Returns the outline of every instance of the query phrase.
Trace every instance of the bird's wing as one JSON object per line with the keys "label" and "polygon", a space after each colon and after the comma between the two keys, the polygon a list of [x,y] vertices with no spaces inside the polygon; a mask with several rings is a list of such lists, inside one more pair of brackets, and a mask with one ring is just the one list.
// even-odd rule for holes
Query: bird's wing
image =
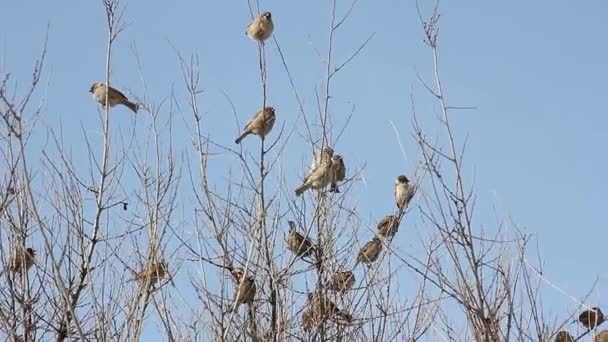
{"label": "bird's wing", "polygon": [[127,100],[127,98],[123,93],[116,89],[111,87],[108,87],[110,95],[110,97],[119,98],[123,100]]}

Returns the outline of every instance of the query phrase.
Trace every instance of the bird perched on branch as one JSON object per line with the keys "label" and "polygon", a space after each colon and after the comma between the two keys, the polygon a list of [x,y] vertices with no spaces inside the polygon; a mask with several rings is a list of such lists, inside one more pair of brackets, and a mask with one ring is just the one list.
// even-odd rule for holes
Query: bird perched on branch
{"label": "bird perched on branch", "polygon": [[579,322],[584,326],[589,329],[593,329],[603,323],[605,320],[604,314],[602,312],[598,307],[592,307],[591,309],[583,311],[579,316]]}
{"label": "bird perched on branch", "polygon": [[107,85],[103,83],[97,82],[91,86],[90,91],[93,95],[94,99],[98,102],[105,108],[106,106],[106,93],[108,98],[108,102],[111,107],[121,104],[129,108],[136,114],[138,110],[138,106],[136,103],[132,102],[121,92],[110,86],[105,86]]}
{"label": "bird perched on branch", "polygon": [[256,292],[256,286],[253,277],[249,276],[245,276],[244,270],[240,268],[236,268],[231,271],[232,275],[236,281],[237,287],[234,301],[236,302],[235,311],[240,304],[253,304]]}
{"label": "bird perched on branch", "polygon": [[331,182],[330,175],[332,163],[332,159],[334,151],[331,147],[326,147],[319,153],[315,157],[308,176],[304,179],[303,183],[295,192],[297,197],[304,193],[308,189],[318,190],[323,189]]}
{"label": "bird perched on branch", "polygon": [[355,283],[355,277],[353,271],[343,270],[339,270],[334,273],[331,278],[327,286],[329,290],[338,291],[344,293],[352,289]]}
{"label": "bird perched on branch", "polygon": [[603,330],[594,337],[594,342],[608,342],[608,330]]}
{"label": "bird perched on branch", "polygon": [[396,178],[395,183],[395,188],[394,190],[396,203],[398,209],[403,210],[407,209],[408,206],[415,193],[415,187],[411,185],[408,178],[404,175],[401,175]]}
{"label": "bird perched on branch", "polygon": [[269,38],[274,30],[274,26],[271,13],[267,11],[261,13],[252,20],[248,25],[246,30],[246,34],[252,39],[257,41],[262,42]]}
{"label": "bird perched on branch", "polygon": [[292,221],[288,221],[290,228],[287,243],[288,249],[294,253],[299,257],[310,257],[315,251],[314,242],[313,244],[312,240],[302,235],[296,231],[296,224]]}
{"label": "bird perched on branch", "polygon": [[254,114],[252,118],[248,121],[242,133],[235,141],[236,144],[240,144],[241,141],[247,136],[251,134],[257,135],[263,138],[270,132],[275,122],[276,117],[275,113],[275,109],[272,107],[265,107],[264,109],[259,111]]}
{"label": "bird perched on branch", "polygon": [[361,249],[358,254],[357,258],[357,262],[362,262],[369,265],[377,260],[382,250],[382,243],[379,237],[375,237],[366,243]]}
{"label": "bird perched on branch", "polygon": [[386,238],[390,239],[397,233],[399,226],[399,221],[397,217],[393,215],[387,215],[378,223],[377,228],[378,234]]}
{"label": "bird perched on branch", "polygon": [[302,314],[302,324],[305,331],[309,330],[317,323],[325,319],[340,318],[349,323],[352,321],[352,316],[338,308],[336,304],[324,296],[322,296],[318,293],[308,293],[308,305]]}
{"label": "bird perched on branch", "polygon": [[31,268],[35,261],[36,251],[30,247],[26,248],[21,247],[17,247],[14,255],[11,256],[8,261],[8,268],[11,272],[18,273],[25,273]]}
{"label": "bird perched on branch", "polygon": [[554,342],[573,342],[574,340],[573,336],[571,335],[566,331],[561,331],[557,333],[554,339]]}
{"label": "bird perched on branch", "polygon": [[150,284],[147,286],[153,286],[159,281],[163,279],[167,275],[168,271],[167,264],[163,261],[155,262],[151,261],[145,265],[141,271],[137,274],[137,278],[141,283],[146,284]]}
{"label": "bird perched on branch", "polygon": [[340,193],[337,183],[342,181],[345,179],[346,173],[345,165],[343,159],[340,155],[334,154],[331,160],[330,176],[330,180],[331,186],[329,191],[332,192]]}

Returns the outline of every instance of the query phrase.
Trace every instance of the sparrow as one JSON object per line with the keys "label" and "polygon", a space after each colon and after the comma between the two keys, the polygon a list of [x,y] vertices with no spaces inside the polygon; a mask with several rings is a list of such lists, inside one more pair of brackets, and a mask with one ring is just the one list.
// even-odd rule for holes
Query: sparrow
{"label": "sparrow", "polygon": [[322,296],[318,293],[308,293],[308,300],[309,306],[307,310],[309,310],[312,312],[308,314],[312,317],[313,322],[317,318],[325,319],[335,317],[339,317],[343,319],[347,322],[351,322],[353,317],[349,314],[344,312],[338,308],[336,304],[324,296]]}
{"label": "sparrow", "polygon": [[594,342],[608,342],[608,330],[603,330],[594,337]]}
{"label": "sparrow", "polygon": [[274,25],[272,19],[271,12],[265,11],[260,14],[251,21],[248,25],[246,30],[246,34],[252,39],[256,41],[262,42],[270,37],[274,29]]}
{"label": "sparrow", "polygon": [[344,293],[352,289],[355,283],[355,277],[352,271],[345,270],[339,270],[334,273],[331,278],[327,286],[329,290],[338,291]]}
{"label": "sparrow", "polygon": [[272,107],[265,107],[264,110],[261,110],[255,113],[251,119],[247,123],[242,133],[235,141],[236,144],[240,144],[243,139],[250,134],[254,134],[259,136],[263,138],[270,132],[275,122],[276,117],[275,114],[275,109]]}
{"label": "sparrow", "polygon": [[408,205],[415,193],[415,189],[409,182],[408,177],[401,175],[396,178],[395,183],[395,188],[394,190],[396,203],[398,209],[403,210],[407,209]]}
{"label": "sparrow", "polygon": [[130,109],[136,114],[138,110],[138,105],[132,102],[121,92],[111,87],[107,86],[103,83],[96,82],[91,86],[90,91],[93,95],[94,99],[101,104],[105,109],[106,93],[107,93],[109,106],[113,107],[119,104],[124,105]]}
{"label": "sparrow", "polygon": [[593,329],[605,321],[604,315],[601,310],[597,307],[593,307],[589,310],[584,310],[579,316],[579,322],[584,326],[589,329]]}
{"label": "sparrow", "polygon": [[358,262],[362,262],[369,265],[378,259],[379,255],[382,250],[382,243],[379,237],[375,237],[366,243],[361,249],[358,254],[357,259]]}
{"label": "sparrow", "polygon": [[330,180],[331,186],[329,191],[332,192],[340,193],[337,183],[344,180],[346,175],[346,171],[345,166],[343,159],[340,155],[334,154],[331,160],[330,176]]}
{"label": "sparrow", "polygon": [[236,310],[240,304],[252,304],[254,300],[256,292],[256,286],[253,277],[244,275],[244,271],[240,268],[233,269],[231,272],[237,283],[237,287],[235,295],[235,301],[237,304],[235,308]]}
{"label": "sparrow", "polygon": [[287,242],[288,249],[295,253],[299,257],[309,257],[314,253],[315,249],[312,240],[300,234],[296,230],[296,224],[292,221],[287,221],[290,227],[289,234]]}
{"label": "sparrow", "polygon": [[393,215],[387,215],[378,223],[377,228],[378,234],[386,238],[390,239],[397,233],[399,226],[399,221],[397,217]]}
{"label": "sparrow", "polygon": [[304,180],[302,185],[298,188],[295,191],[296,196],[299,196],[307,190],[312,189],[317,190],[325,188],[329,184],[330,180],[331,159],[329,160],[324,160],[322,155],[318,164],[309,174]]}
{"label": "sparrow", "polygon": [[18,247],[15,255],[10,257],[8,263],[8,267],[11,272],[17,273],[21,273],[26,272],[31,268],[35,261],[36,251],[30,247],[23,249],[22,247]]}
{"label": "sparrow", "polygon": [[138,273],[137,278],[139,281],[145,284],[149,284],[149,286],[153,286],[159,281],[163,279],[167,274],[168,269],[167,264],[163,261],[158,262],[151,262],[144,266],[144,268]]}
{"label": "sparrow", "polygon": [[566,331],[561,331],[557,333],[555,337],[554,342],[573,342],[574,340],[573,336],[571,335]]}
{"label": "sparrow", "polygon": [[327,164],[329,165],[331,163],[334,152],[333,148],[327,146],[320,151],[315,154],[313,159],[312,164],[309,170],[309,173],[313,171],[318,167],[316,166],[323,164]]}

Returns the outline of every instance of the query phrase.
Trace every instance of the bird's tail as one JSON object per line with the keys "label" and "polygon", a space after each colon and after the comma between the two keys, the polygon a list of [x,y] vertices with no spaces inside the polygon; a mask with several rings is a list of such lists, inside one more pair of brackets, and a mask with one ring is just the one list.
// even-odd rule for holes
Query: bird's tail
{"label": "bird's tail", "polygon": [[246,131],[242,133],[235,141],[236,144],[240,144],[240,143],[246,136],[250,134],[250,133]]}
{"label": "bird's tail", "polygon": [[126,106],[130,109],[135,113],[137,113],[138,109],[138,104],[128,101],[124,102],[125,107]]}
{"label": "bird's tail", "polygon": [[306,191],[309,187],[305,184],[303,184],[303,185],[296,189],[295,192],[296,196],[299,196]]}

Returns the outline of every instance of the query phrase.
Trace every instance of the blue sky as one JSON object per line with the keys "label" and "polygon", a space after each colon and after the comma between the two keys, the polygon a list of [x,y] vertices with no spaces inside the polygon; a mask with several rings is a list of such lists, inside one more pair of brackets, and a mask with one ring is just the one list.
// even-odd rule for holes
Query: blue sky
{"label": "blue sky", "polygon": [[[600,282],[589,303],[608,304],[602,294],[608,286],[608,271],[602,267],[608,231],[602,212],[608,208],[607,182],[608,111],[605,106],[608,51],[604,36],[608,29],[608,4],[604,1],[507,1],[441,2],[440,64],[448,102],[455,106],[475,106],[479,109],[452,113],[460,141],[468,134],[468,148],[465,163],[479,195],[481,223],[491,223],[493,206],[535,235],[545,263],[545,277],[575,297],[583,296],[598,276]],[[393,177],[415,166],[415,147],[410,135],[411,108],[409,97],[413,91],[419,113],[432,134],[438,129],[430,117],[439,110],[416,80],[416,71],[430,81],[431,54],[422,44],[422,33],[413,1],[360,1],[350,18],[336,36],[335,58],[339,64],[372,33],[376,34],[365,50],[336,77],[333,87],[335,122],[343,123],[352,104],[357,105],[353,119],[337,147],[351,166],[367,163],[364,174],[366,182],[355,185],[361,212],[373,221],[393,205],[391,194]],[[132,48],[135,44],[143,62],[143,74],[154,96],[166,96],[173,87],[184,89],[172,44],[185,55],[198,52],[202,66],[203,108],[214,138],[230,144],[238,134],[232,111],[222,92],[227,93],[236,105],[241,127],[260,102],[256,45],[244,36],[244,27],[250,17],[246,1],[184,1],[166,2],[131,0],[126,7],[127,28],[115,46],[113,84],[136,95],[143,91]],[[23,1],[0,2],[1,72],[9,71],[25,85],[50,22],[46,79],[50,82],[43,124],[56,129],[60,119],[66,130],[96,129],[98,122],[88,90],[92,82],[103,79],[105,55],[105,16],[100,1]],[[324,64],[316,49],[325,56],[329,1],[262,1],[262,8],[272,11],[276,27],[275,33],[307,109],[310,113],[315,107],[314,91],[322,86]],[[278,123],[293,123],[299,112],[275,46],[269,46],[269,98],[278,110]],[[300,143],[303,137],[295,135],[282,162],[287,165],[309,159],[311,153]],[[545,287],[546,303],[556,310],[573,309],[573,303],[552,288]],[[417,225],[406,228],[417,232],[401,238],[405,250],[426,227]],[[404,160],[390,122],[400,130],[410,160]],[[290,173],[286,178],[296,183],[301,175]],[[340,1],[339,13],[343,13],[349,3]],[[79,136],[73,136],[73,142],[77,147]]]}

